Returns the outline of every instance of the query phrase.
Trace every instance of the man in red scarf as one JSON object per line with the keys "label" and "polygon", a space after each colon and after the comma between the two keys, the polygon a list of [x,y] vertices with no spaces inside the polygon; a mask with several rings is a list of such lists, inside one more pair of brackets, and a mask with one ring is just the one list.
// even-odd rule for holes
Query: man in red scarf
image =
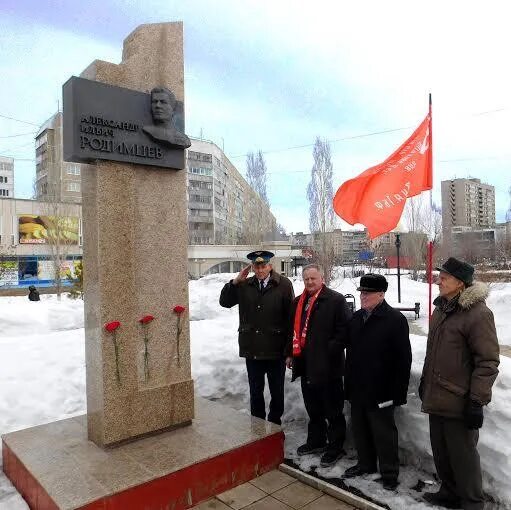
{"label": "man in red scarf", "polygon": [[322,453],[321,462],[322,467],[333,465],[344,454],[343,447],[346,431],[346,422],[343,414],[344,394],[342,377],[344,368],[344,352],[348,323],[351,317],[351,313],[344,296],[325,286],[322,268],[314,263],[303,268],[304,292],[294,300],[292,308],[293,330],[293,340],[287,351],[287,366],[292,369],[292,381],[301,376],[301,385],[304,402],[309,418],[307,441],[297,449],[299,456],[315,453]]}

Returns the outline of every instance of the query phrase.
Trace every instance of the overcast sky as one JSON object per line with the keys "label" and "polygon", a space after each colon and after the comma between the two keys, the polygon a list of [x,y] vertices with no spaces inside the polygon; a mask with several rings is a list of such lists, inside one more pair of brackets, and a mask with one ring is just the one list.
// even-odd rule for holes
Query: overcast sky
{"label": "overcast sky", "polygon": [[[185,78],[186,130],[189,135],[209,139],[221,146],[243,175],[246,152],[263,150],[268,168],[268,193],[273,212],[288,231],[309,231],[306,191],[312,165],[312,145],[317,135],[332,141],[335,190],[346,180],[388,157],[426,116],[428,92],[433,94],[434,172],[434,199],[440,200],[440,181],[456,177],[476,177],[496,187],[497,221],[503,221],[509,204],[511,156],[511,67],[508,62],[511,43],[509,2],[431,1],[296,1],[93,0],[78,2],[59,0],[2,0],[0,19],[0,115],[26,121],[28,125],[0,117],[0,155],[15,157],[16,196],[30,198],[35,171],[33,131],[61,106],[61,85],[72,75],[79,75],[95,58],[119,63],[123,39],[140,23],[183,20],[185,32]],[[356,136],[404,128],[371,136]]]}

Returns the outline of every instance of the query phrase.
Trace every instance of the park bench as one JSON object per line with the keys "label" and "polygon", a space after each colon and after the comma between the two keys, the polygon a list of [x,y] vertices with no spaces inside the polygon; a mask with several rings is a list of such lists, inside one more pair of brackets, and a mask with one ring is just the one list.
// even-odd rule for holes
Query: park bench
{"label": "park bench", "polygon": [[394,307],[395,309],[400,311],[402,312],[407,311],[416,313],[415,314],[415,319],[418,319],[420,316],[420,303],[416,302],[414,307],[410,307],[398,306]]}

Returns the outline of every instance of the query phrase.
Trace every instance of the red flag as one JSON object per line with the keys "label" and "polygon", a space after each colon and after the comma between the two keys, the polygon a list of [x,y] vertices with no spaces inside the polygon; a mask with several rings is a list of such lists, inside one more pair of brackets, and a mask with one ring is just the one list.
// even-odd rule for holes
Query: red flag
{"label": "red flag", "polygon": [[432,138],[431,105],[430,111],[424,120],[411,136],[389,157],[382,163],[372,167],[362,173],[358,176],[343,183],[337,191],[333,201],[334,210],[339,216],[350,224],[361,223],[367,227],[371,239],[390,231],[397,226],[407,198],[414,196],[425,190],[432,189]]}

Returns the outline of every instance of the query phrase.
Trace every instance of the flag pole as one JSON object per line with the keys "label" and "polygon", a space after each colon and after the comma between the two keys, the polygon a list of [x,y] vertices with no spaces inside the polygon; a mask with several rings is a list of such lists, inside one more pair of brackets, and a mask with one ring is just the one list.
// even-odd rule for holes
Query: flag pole
{"label": "flag pole", "polygon": [[[432,287],[433,279],[432,275],[433,265],[433,241],[430,239],[428,243],[428,276],[427,274],[428,282],[428,298],[429,296],[428,305],[428,317],[430,321],[432,312]],[[430,140],[429,140],[431,152],[431,169],[433,165],[433,142],[432,119],[432,96],[429,92],[429,106]],[[430,200],[430,217],[433,218],[432,184],[431,181]],[[433,179],[433,171],[431,171],[431,179]]]}

